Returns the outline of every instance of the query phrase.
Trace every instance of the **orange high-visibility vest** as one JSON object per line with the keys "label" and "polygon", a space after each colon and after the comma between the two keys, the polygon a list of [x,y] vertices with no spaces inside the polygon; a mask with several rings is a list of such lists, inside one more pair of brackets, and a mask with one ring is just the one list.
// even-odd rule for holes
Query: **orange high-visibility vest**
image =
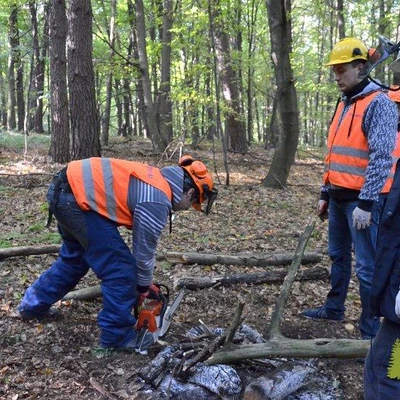
{"label": "orange high-visibility vest", "polygon": [[[344,108],[344,103],[340,101],[329,129],[327,146],[328,150],[325,160],[325,164],[324,183],[338,186],[350,189],[361,190],[365,181],[365,175],[369,160],[369,152],[367,139],[362,129],[363,116],[367,107],[377,95],[382,92],[376,91],[364,97],[351,104],[339,125],[339,120]],[[393,162],[391,170],[381,192],[386,194],[390,190],[393,180],[396,163],[400,155],[400,137],[398,133],[395,148],[392,154]]]}
{"label": "orange high-visibility vest", "polygon": [[130,161],[108,158],[98,158],[94,157],[92,158],[74,161],[68,164],[67,173],[67,177],[73,193],[79,206],[83,210],[92,210],[117,223],[125,226],[130,229],[132,228],[132,214],[128,206],[128,194],[130,177],[133,176],[147,183],[164,192],[170,201],[172,201],[172,191],[167,181],[162,175],[158,168],[145,164]]}

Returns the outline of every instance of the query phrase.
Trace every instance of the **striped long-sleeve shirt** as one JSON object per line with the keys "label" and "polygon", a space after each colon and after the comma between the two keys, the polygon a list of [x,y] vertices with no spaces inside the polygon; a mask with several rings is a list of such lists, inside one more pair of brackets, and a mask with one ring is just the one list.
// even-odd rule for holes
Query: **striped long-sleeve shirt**
{"label": "striped long-sleeve shirt", "polygon": [[164,192],[136,178],[131,177],[129,188],[128,203],[133,216],[132,241],[132,252],[136,262],[138,285],[144,287],[149,286],[152,281],[153,272],[155,265],[155,257],[157,245],[163,229],[168,222],[171,209],[173,204],[177,203],[181,200],[183,188],[183,171],[181,167],[175,166],[161,169],[161,173],[170,185],[173,194],[172,205]]}

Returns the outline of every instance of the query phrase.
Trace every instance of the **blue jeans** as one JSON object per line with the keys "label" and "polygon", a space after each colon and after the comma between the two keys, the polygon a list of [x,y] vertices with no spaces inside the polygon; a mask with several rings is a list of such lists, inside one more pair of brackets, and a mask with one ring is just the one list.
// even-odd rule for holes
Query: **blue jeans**
{"label": "blue jeans", "polygon": [[[92,211],[82,211],[77,204],[72,193],[61,192],[54,214],[57,219],[59,232],[63,239],[59,255],[51,267],[40,276],[27,290],[19,307],[30,314],[39,316],[44,313],[56,302],[75,287],[91,268],[101,281],[103,307],[98,316],[98,323],[101,329],[100,344],[105,347],[123,347],[136,336],[133,327],[137,321],[131,313],[137,298],[136,284],[137,280],[136,265],[132,254],[121,236],[115,223]],[[51,185],[47,195],[50,203],[54,193],[54,189]]]}
{"label": "blue jeans", "polygon": [[393,322],[384,318],[382,324],[374,340],[366,358],[364,366],[364,400],[396,400],[400,399],[400,380],[394,379],[387,377],[389,362],[391,358],[393,344],[400,339],[400,325]]}
{"label": "blue jeans", "polygon": [[371,225],[365,229],[358,230],[353,227],[352,215],[353,211],[358,205],[358,201],[338,201],[331,198],[329,204],[329,255],[332,261],[331,272],[331,289],[328,294],[324,307],[329,315],[343,316],[345,311],[345,302],[352,271],[352,247],[354,243],[355,261],[355,269],[359,282],[359,286],[362,309],[359,324],[362,337],[366,339],[374,338],[379,328],[379,322],[376,318],[369,316],[369,302],[371,286],[375,265],[376,245],[378,229],[381,214],[386,196],[380,196],[379,200],[374,203],[371,214]]}

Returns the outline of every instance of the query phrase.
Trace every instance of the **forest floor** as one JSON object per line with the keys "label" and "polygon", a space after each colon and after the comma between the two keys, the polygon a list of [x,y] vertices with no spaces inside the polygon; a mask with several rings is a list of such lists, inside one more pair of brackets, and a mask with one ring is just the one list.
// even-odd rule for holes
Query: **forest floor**
{"label": "forest floor", "polygon": [[[96,322],[97,313],[101,308],[101,300],[64,302],[57,304],[62,312],[62,318],[52,322],[22,321],[16,317],[15,310],[25,290],[55,260],[56,254],[8,258],[0,263],[0,399],[136,399],[132,387],[136,374],[161,349],[156,344],[148,356],[120,353],[97,353],[99,331]],[[163,252],[246,253],[257,254],[294,252],[305,227],[315,215],[323,167],[321,155],[304,152],[299,153],[285,189],[277,190],[263,188],[260,183],[268,171],[271,155],[262,148],[253,148],[245,155],[229,154],[230,185],[225,187],[225,174],[221,152],[214,155],[209,146],[194,151],[187,148],[183,151],[204,160],[213,172],[219,191],[218,198],[209,217],[191,210],[179,213],[173,223],[172,235],[166,229],[160,241],[158,251]],[[0,247],[7,247],[57,243],[58,237],[55,222],[48,231],[45,226],[47,216],[45,194],[52,175],[63,166],[49,163],[44,146],[31,146],[24,157],[22,152],[0,146]],[[180,340],[179,333],[196,325],[200,319],[208,326],[226,328],[230,325],[239,300],[245,303],[244,311],[245,323],[261,333],[265,332],[281,288],[280,284],[245,285],[241,284],[194,291],[187,293],[177,311],[166,339],[170,343]],[[280,330],[285,337],[302,339],[321,338],[347,338],[360,339],[357,322],[360,312],[357,278],[353,275],[346,304],[346,316],[344,322],[314,321],[300,317],[301,310],[321,305],[329,287],[329,281],[295,281],[284,314]],[[363,364],[353,359],[342,360],[326,358],[317,361],[318,370],[332,377],[340,389],[337,399],[352,400],[362,399],[362,384]],[[167,285],[174,291],[176,280],[189,276],[211,276],[238,273],[264,272],[266,268],[225,265],[183,265],[161,262],[156,268],[154,280]],[[103,150],[103,156],[115,157],[146,162],[159,166],[170,165],[177,162],[177,154],[169,159],[153,152],[149,143],[143,140],[127,142],[117,142]],[[323,262],[299,268],[330,267],[327,251],[327,224],[318,220],[306,250],[323,253]],[[78,288],[99,284],[95,276],[90,273],[82,280]],[[129,231],[122,229],[122,233],[130,243]]]}

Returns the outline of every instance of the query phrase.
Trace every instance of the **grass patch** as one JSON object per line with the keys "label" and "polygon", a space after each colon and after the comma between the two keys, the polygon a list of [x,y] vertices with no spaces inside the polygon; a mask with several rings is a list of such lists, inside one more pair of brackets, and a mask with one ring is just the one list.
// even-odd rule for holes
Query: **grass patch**
{"label": "grass patch", "polygon": [[18,132],[8,132],[0,131],[0,147],[11,150],[18,151],[25,149],[25,142],[28,149],[45,149],[49,147],[50,143],[50,135],[42,134],[38,134],[32,133],[27,136],[25,134]]}

